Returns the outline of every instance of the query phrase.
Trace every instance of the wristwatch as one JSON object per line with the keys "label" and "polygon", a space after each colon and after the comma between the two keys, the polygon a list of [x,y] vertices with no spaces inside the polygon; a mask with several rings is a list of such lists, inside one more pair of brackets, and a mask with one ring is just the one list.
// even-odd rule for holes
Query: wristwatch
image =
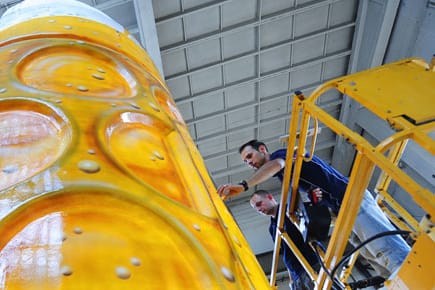
{"label": "wristwatch", "polygon": [[248,184],[246,180],[243,180],[238,183],[238,184],[243,186],[245,192],[246,191],[250,188],[249,187]]}

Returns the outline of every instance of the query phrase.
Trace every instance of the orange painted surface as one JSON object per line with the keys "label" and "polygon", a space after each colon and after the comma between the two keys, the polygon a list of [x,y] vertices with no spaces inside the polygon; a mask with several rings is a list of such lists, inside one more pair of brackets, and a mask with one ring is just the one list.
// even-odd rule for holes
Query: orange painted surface
{"label": "orange painted surface", "polygon": [[78,17],[52,16],[33,19],[7,28],[0,33],[0,289],[268,289],[268,282],[242,234],[216,192],[210,177],[167,88],[146,54],[127,34],[91,20]]}

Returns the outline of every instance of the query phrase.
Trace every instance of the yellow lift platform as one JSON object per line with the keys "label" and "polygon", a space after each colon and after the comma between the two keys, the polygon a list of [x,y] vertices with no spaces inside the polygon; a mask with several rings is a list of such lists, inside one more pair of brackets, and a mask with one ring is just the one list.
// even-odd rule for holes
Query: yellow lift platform
{"label": "yellow lift platform", "polygon": [[[352,145],[357,151],[345,196],[330,240],[322,261],[329,271],[335,267],[342,257],[365,191],[376,165],[382,172],[377,184],[377,202],[398,228],[409,231],[414,242],[411,251],[396,275],[384,283],[388,289],[434,289],[435,283],[432,268],[431,258],[435,256],[434,233],[433,229],[435,209],[435,201],[434,194],[419,184],[397,166],[409,139],[413,141],[434,156],[435,152],[435,142],[433,136],[435,129],[435,57],[429,65],[420,59],[407,59],[329,81],[318,88],[306,99],[300,92],[294,96],[287,150],[291,153],[297,145],[296,161],[292,162],[292,154],[287,154],[286,166],[280,203],[286,205],[289,198],[290,177],[293,167],[291,192],[296,192],[306,145],[309,125],[314,123],[314,133],[311,142],[310,157],[314,152],[318,122],[327,127]],[[372,146],[366,139],[351,130],[319,107],[316,103],[323,94],[331,90],[336,90],[354,100],[390,125],[395,130],[394,134],[383,140],[376,146]],[[279,232],[276,241],[270,284],[275,285],[277,262],[281,240],[285,241],[294,251],[315,283],[318,290],[332,288],[332,280],[323,269],[317,275],[289,239],[287,234]],[[387,191],[389,185],[392,180],[410,195],[415,203],[426,213],[421,220],[417,220],[400,205],[394,199]],[[297,220],[293,214],[297,195],[291,194],[288,212],[296,224]],[[341,276],[342,287],[350,289],[346,281],[350,270],[348,268]],[[281,206],[279,216],[279,228],[282,228],[286,206]],[[394,215],[388,208],[392,208],[398,215]]]}

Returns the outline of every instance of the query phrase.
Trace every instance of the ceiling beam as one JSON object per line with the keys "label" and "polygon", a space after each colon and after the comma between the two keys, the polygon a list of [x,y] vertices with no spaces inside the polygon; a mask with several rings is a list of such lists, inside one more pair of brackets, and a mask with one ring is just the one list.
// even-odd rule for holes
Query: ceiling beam
{"label": "ceiling beam", "polygon": [[233,88],[240,87],[249,84],[254,83],[275,77],[291,72],[303,69],[329,61],[335,60],[343,57],[351,55],[352,50],[347,50],[329,55],[325,57],[320,57],[313,60],[302,63],[292,67],[270,72],[263,74],[260,78],[254,77],[228,84],[225,86],[218,87],[198,94],[180,98],[174,100],[179,104],[188,103],[200,99],[204,97],[223,92],[228,89]]}
{"label": "ceiling beam", "polygon": [[391,1],[386,1],[385,6],[384,13],[381,26],[379,30],[379,34],[375,45],[375,49],[373,55],[370,68],[371,67],[379,66],[383,64],[383,60],[386,52],[392,30],[396,17],[400,0],[389,0]]}
{"label": "ceiling beam", "polygon": [[136,17],[139,31],[140,41],[142,45],[145,49],[150,57],[153,61],[162,76],[164,76],[162,61],[160,51],[158,40],[154,14],[152,0],[133,0],[135,12]]}
{"label": "ceiling beam", "polygon": [[[353,42],[353,54],[352,52],[348,73],[350,74],[382,64],[385,55],[396,16],[398,8],[399,0],[385,1],[380,2],[376,1],[375,5],[371,5],[373,0],[359,1],[358,11]],[[332,162],[333,166],[342,172],[349,174],[352,164],[349,160],[353,160],[355,152],[354,148],[342,139],[338,137],[336,146],[333,153]],[[357,114],[357,111],[360,106],[352,99],[344,97],[341,113],[339,120],[349,128],[359,134],[360,127],[355,122],[354,118]],[[378,15],[382,18],[379,25],[375,25],[368,17],[371,15]],[[375,41],[365,41],[368,39],[375,39]],[[367,54],[367,52],[372,52],[372,54]],[[361,58],[366,55],[365,59]],[[365,36],[370,35],[370,37]]]}
{"label": "ceiling beam", "polygon": [[186,9],[182,10],[182,12],[180,12],[172,14],[162,17],[156,19],[156,25],[158,25],[174,20],[179,19],[192,14],[218,6],[221,6],[226,3],[231,1],[233,0],[222,0],[218,1],[208,2],[201,5],[195,6],[194,8]]}
{"label": "ceiling beam", "polygon": [[[226,115],[230,113],[234,113],[245,109],[257,106],[259,102],[265,105],[265,103],[274,101],[282,97],[290,96],[293,92],[286,92],[277,94],[264,98],[260,98],[260,102],[255,101],[248,103],[246,103],[219,111],[215,111],[215,112],[188,120],[185,121],[187,125],[191,125],[196,124],[202,121],[210,120],[217,117]],[[318,87],[324,82],[329,80],[325,80],[321,82],[317,82],[314,84],[300,88],[294,89],[294,91],[298,91],[312,90]],[[338,105],[342,103],[342,99],[338,100],[331,101],[322,104],[321,107],[324,109],[328,107]]]}
{"label": "ceiling beam", "polygon": [[257,50],[232,57],[225,60],[189,70],[186,72],[179,73],[167,76],[166,81],[180,78],[192,75],[193,74],[199,73],[212,68],[220,67],[224,65],[250,57],[256,56],[262,53],[278,49],[282,47],[291,45],[321,36],[324,36],[330,33],[332,33],[351,27],[355,26],[355,22],[350,22],[339,26],[328,29],[323,30],[308,34],[301,37],[286,41],[284,41],[271,45],[260,48],[260,50]]}
{"label": "ceiling beam", "polygon": [[107,10],[116,7],[125,3],[131,2],[131,0],[109,0],[104,2],[103,2],[94,6],[94,8],[98,9],[99,10],[104,12],[104,10]]}
{"label": "ceiling beam", "polygon": [[213,32],[194,38],[163,47],[161,49],[161,55],[167,54],[196,45],[201,42],[208,40],[216,39],[251,28],[253,28],[267,23],[276,21],[280,19],[288,17],[331,4],[343,0],[328,0],[326,1],[299,5],[295,8],[286,9],[278,13],[274,13],[269,15],[263,16],[260,20],[248,21],[243,24],[229,27],[229,28]]}

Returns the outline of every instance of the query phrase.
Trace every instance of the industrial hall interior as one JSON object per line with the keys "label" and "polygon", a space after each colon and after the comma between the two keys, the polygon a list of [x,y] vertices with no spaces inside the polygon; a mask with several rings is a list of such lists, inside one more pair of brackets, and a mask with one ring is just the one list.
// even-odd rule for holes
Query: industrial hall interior
{"label": "industrial hall interior", "polygon": [[435,289],[434,265],[435,165],[435,0],[0,0],[0,289],[398,289]]}

